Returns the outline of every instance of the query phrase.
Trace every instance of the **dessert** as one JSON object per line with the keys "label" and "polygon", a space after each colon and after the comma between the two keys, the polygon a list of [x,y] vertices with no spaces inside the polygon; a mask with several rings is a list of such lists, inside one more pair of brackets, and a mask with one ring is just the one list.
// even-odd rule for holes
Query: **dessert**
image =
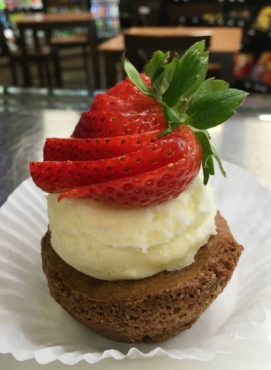
{"label": "dessert", "polygon": [[[70,314],[92,330],[109,338],[126,342],[151,342],[163,340],[191,326],[223,289],[229,280],[238,261],[242,248],[234,239],[224,218],[217,210],[212,197],[212,191],[207,185],[210,176],[214,174],[214,159],[225,176],[221,161],[211,144],[207,129],[220,124],[232,116],[245,97],[245,92],[230,88],[224,81],[206,78],[208,63],[208,54],[204,49],[204,41],[194,44],[183,56],[170,57],[169,53],[156,52],[146,66],[143,75],[139,73],[127,59],[122,59],[127,78],[103,94],[96,95],[89,112],[83,113],[71,137],[65,139],[47,138],[44,148],[44,161],[30,163],[31,175],[36,185],[48,193],[49,228],[42,240],[42,260],[51,295]],[[203,171],[203,182],[199,173],[201,166]]]}

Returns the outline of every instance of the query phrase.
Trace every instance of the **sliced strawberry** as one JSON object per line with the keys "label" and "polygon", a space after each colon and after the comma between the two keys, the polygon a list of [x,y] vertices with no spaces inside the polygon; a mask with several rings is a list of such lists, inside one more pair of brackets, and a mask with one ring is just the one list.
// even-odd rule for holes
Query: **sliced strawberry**
{"label": "sliced strawberry", "polygon": [[115,112],[110,114],[103,111],[92,111],[82,113],[81,117],[72,135],[73,137],[80,138],[88,138],[97,137],[97,138],[136,134],[157,130],[164,130],[167,126],[163,113],[150,113],[128,114]]}
{"label": "sliced strawberry", "polygon": [[158,130],[139,134],[131,135],[100,138],[80,139],[82,138],[68,138],[64,139],[60,138],[52,138],[46,139],[44,150],[44,161],[80,161],[104,159],[115,157],[141,149],[147,144],[151,142],[158,136],[159,132]]}
{"label": "sliced strawberry", "polygon": [[175,198],[187,187],[198,173],[200,166],[201,153],[199,151],[196,157],[172,163],[158,169],[135,176],[128,177],[105,182],[104,183],[77,188],[61,193],[58,198],[60,200],[66,198],[90,198],[99,201],[105,202],[112,205],[124,207],[143,207],[152,205]]}
{"label": "sliced strawberry", "polygon": [[191,171],[189,167],[192,161],[198,163],[197,158],[200,152],[197,140],[192,136],[189,127],[183,126],[180,130],[176,130],[171,134],[158,139],[146,145],[141,149],[122,156],[94,161],[77,161],[55,162],[50,161],[40,162],[34,162],[30,164],[30,169],[31,175],[36,185],[47,192],[54,192],[59,193],[73,188],[100,183],[129,176],[136,176],[145,172],[148,172],[168,164],[172,164],[180,160],[185,163],[185,169]]}

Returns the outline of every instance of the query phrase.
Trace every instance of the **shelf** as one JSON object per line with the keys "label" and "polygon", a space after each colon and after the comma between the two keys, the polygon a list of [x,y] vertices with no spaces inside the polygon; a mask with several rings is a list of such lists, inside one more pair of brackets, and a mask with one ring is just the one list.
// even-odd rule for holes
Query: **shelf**
{"label": "shelf", "polygon": [[28,12],[41,12],[43,9],[43,7],[23,7],[19,8],[16,8],[8,10],[7,8],[6,12],[7,10],[7,14],[25,13]]}
{"label": "shelf", "polygon": [[[255,0],[212,0],[214,1],[210,0],[209,1],[205,1],[204,4],[212,4],[216,3],[225,4],[255,4]],[[171,0],[170,3],[173,4],[185,4],[190,3],[197,4],[201,4],[203,3],[202,0]]]}
{"label": "shelf", "polygon": [[100,19],[101,20],[111,19],[115,19],[119,20],[119,15],[110,15],[106,16],[108,15],[104,16],[96,15],[95,14],[94,12],[94,16],[96,20]]}
{"label": "shelf", "polygon": [[256,29],[250,28],[249,30],[248,28],[247,35],[252,38],[254,37],[255,38],[266,38],[268,42],[269,41],[271,40],[269,40],[271,37],[271,30],[268,32],[261,31]]}
{"label": "shelf", "polygon": [[271,50],[271,31],[269,32],[264,32],[253,29],[249,29],[244,36],[243,41],[243,49],[251,52],[259,56],[262,52]]}
{"label": "shelf", "polygon": [[180,16],[179,22],[180,24],[188,26],[198,26],[219,27],[238,27],[243,28],[247,27],[250,22],[243,19],[224,19],[211,21],[207,21],[201,18],[195,17],[194,17],[190,19],[185,19],[181,17]]}
{"label": "shelf", "polygon": [[93,5],[105,5],[110,4],[115,5],[119,4],[119,0],[106,0],[108,1],[104,0],[92,0],[91,3]]}
{"label": "shelf", "polygon": [[58,0],[47,0],[46,3],[47,1],[47,6],[60,6],[64,4],[67,5],[65,4],[77,5],[81,5],[87,3],[83,0],[74,0],[70,1],[66,0],[61,1],[63,0],[56,1]]}
{"label": "shelf", "polygon": [[235,82],[235,86],[238,88],[240,88],[252,93],[259,93],[270,94],[271,92],[271,86],[268,86],[264,84],[247,80],[243,81],[236,80]]}

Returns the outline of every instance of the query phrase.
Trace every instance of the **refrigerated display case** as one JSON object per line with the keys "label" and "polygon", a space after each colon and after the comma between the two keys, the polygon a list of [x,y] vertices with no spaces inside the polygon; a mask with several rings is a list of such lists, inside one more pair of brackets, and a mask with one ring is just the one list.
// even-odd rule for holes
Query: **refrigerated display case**
{"label": "refrigerated display case", "polygon": [[96,23],[97,35],[99,39],[104,39],[108,38],[113,37],[118,33],[120,29],[119,12],[119,0],[92,0],[90,10],[94,14],[96,19]]}

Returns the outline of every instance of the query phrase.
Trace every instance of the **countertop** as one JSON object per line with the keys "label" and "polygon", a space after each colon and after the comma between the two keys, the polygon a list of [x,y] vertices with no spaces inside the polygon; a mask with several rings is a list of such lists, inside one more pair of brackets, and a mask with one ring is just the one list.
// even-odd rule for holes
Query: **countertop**
{"label": "countertop", "polygon": [[[29,109],[23,108],[18,109],[6,107],[0,113],[0,204],[4,203],[9,194],[25,179],[29,177],[28,168],[28,161],[41,159],[43,143],[46,137],[58,137],[70,135],[80,115],[78,111],[74,110]],[[271,189],[271,107],[263,109],[263,105],[259,104],[260,109],[252,109],[250,104],[225,125],[210,130],[214,146],[216,147],[222,158],[245,168],[257,177],[262,184]],[[234,353],[230,355],[225,354],[217,356],[212,362],[202,363],[191,361],[176,361],[165,358],[158,358],[150,360],[118,361],[106,360],[94,365],[81,363],[73,367],[78,370],[89,368],[94,370],[117,369],[172,369],[223,370],[232,368],[242,370],[270,370],[271,358],[270,344],[271,333],[266,333],[255,328],[252,339],[248,342],[241,342],[237,345]],[[33,360],[22,363],[16,361],[9,355],[0,355],[0,369],[6,370],[69,369],[70,367],[57,363],[41,366],[37,364]]]}

